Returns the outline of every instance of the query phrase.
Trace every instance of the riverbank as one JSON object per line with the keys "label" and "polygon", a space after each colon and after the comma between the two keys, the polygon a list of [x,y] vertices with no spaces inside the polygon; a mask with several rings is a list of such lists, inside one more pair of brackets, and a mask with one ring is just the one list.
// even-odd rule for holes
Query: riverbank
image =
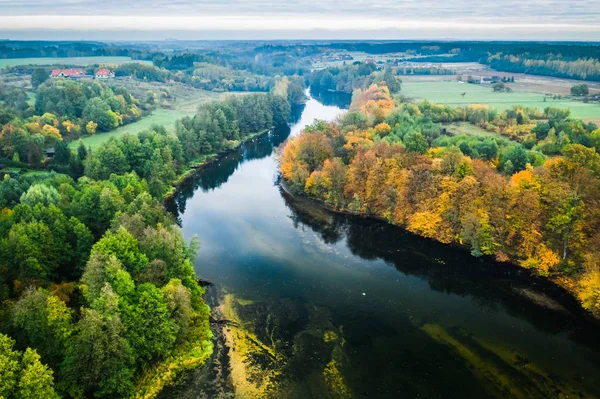
{"label": "riverbank", "polygon": [[[546,287],[544,294],[525,288],[514,289],[515,293],[545,308],[579,314],[595,324],[600,326],[600,319],[591,312],[583,308],[575,290],[576,282],[564,276],[542,276],[513,262],[501,262],[490,256],[483,255],[479,257],[489,263],[495,264],[500,268],[512,268],[526,274],[530,279],[548,282],[552,287]],[[279,184],[283,194],[297,201],[309,203],[313,207],[319,207],[331,213],[370,220],[390,225],[400,229],[404,232],[428,241],[439,242],[432,238],[424,237],[409,231],[404,226],[392,223],[390,221],[376,215],[355,212],[345,209],[338,209],[327,203],[318,199],[307,196],[302,193],[295,193],[282,177]],[[458,242],[443,243],[443,245],[455,248],[465,253],[469,253],[469,247]]]}
{"label": "riverbank", "polygon": [[248,135],[235,146],[227,149],[218,153],[207,155],[203,158],[199,160],[193,161],[183,173],[176,177],[176,179],[171,183],[171,187],[167,193],[163,196],[163,202],[167,201],[173,198],[180,186],[188,180],[192,178],[202,171],[206,167],[218,161],[227,155],[239,149],[244,144],[254,139],[262,136],[272,131],[275,127]]}

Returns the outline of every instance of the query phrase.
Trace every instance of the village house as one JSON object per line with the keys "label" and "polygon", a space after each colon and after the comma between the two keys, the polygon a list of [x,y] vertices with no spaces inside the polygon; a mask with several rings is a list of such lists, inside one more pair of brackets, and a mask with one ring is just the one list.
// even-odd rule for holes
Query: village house
{"label": "village house", "polygon": [[71,69],[53,69],[50,75],[51,78],[57,78],[61,77],[65,78],[69,78],[73,79],[82,77],[86,76],[84,70],[80,68],[75,68]]}
{"label": "village house", "polygon": [[501,81],[502,80],[500,76],[494,76],[490,77],[482,77],[480,81],[480,84],[493,84]]}
{"label": "village house", "polygon": [[114,71],[113,73],[110,69],[104,68],[100,68],[102,69],[98,69],[95,73],[95,78],[97,79],[101,79],[114,78],[115,76]]}

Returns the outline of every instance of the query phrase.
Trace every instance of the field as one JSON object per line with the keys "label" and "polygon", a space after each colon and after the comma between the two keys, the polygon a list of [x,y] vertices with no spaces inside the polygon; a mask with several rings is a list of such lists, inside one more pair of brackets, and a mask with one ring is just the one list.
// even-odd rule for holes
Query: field
{"label": "field", "polygon": [[[515,90],[509,93],[495,93],[490,85],[475,85],[448,80],[432,81],[418,81],[409,79],[403,81],[401,95],[416,100],[427,99],[433,102],[457,106],[465,106],[471,104],[484,104],[497,109],[507,109],[514,105],[520,105],[542,109],[548,106],[571,109],[572,116],[586,120],[600,120],[600,104],[594,103],[585,103],[564,98],[555,100],[548,98],[544,102],[544,94],[526,91]],[[463,98],[462,93],[466,93]]]}
{"label": "field", "polygon": [[[146,116],[138,121],[120,127],[112,131],[103,133],[98,133],[92,136],[84,136],[82,139],[86,146],[94,148],[107,141],[112,137],[117,137],[127,133],[135,134],[148,129],[154,124],[164,125],[168,130],[173,130],[175,125],[175,121],[185,116],[193,115],[193,112],[186,112],[162,109],[154,110],[151,115]],[[74,147],[78,145],[78,141],[73,141],[70,147]]]}
{"label": "field", "polygon": [[7,66],[15,67],[14,66],[41,65],[67,65],[84,66],[96,64],[100,64],[115,65],[134,62],[137,63],[144,63],[151,64],[152,61],[134,60],[129,57],[113,56],[98,56],[96,57],[77,57],[45,58],[26,58],[4,59],[0,59],[0,68],[4,68]]}
{"label": "field", "polygon": [[[174,130],[176,120],[180,119],[186,116],[190,116],[194,115],[197,108],[200,104],[215,100],[219,100],[231,94],[243,94],[241,93],[218,93],[196,89],[177,83],[164,84],[151,82],[142,82],[135,80],[117,80],[112,83],[125,87],[135,96],[139,98],[149,90],[157,92],[161,90],[168,89],[171,96],[168,109],[164,108],[159,108],[155,110],[149,115],[144,117],[136,122],[122,126],[112,131],[104,133],[98,133],[93,136],[86,136],[82,138],[86,146],[95,147],[107,141],[112,137],[117,137],[127,133],[135,134],[148,129],[154,124],[163,125],[169,130]],[[71,142],[72,147],[77,145],[78,141]]]}
{"label": "field", "polygon": [[[364,52],[354,51],[349,51],[345,52],[338,52],[327,54],[333,56],[344,54],[348,54],[352,56],[354,60],[347,60],[345,64],[351,64],[356,61],[363,62],[369,58],[375,60],[375,62],[381,61],[385,63],[399,59],[400,58],[405,58],[416,61],[423,56],[417,56],[402,52],[381,54],[369,54]],[[322,69],[328,67],[342,66],[345,61],[339,61],[335,61],[313,62],[312,67],[315,69]]]}
{"label": "field", "polygon": [[448,124],[444,125],[448,132],[453,135],[460,135],[462,134],[479,137],[485,137],[502,138],[506,139],[506,137],[494,132],[487,131],[479,127],[468,122],[455,122]]}

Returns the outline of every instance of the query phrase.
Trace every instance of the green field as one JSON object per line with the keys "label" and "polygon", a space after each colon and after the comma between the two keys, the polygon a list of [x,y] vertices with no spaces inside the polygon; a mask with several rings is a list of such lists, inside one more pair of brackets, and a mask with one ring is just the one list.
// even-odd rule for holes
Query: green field
{"label": "green field", "polygon": [[26,58],[4,59],[0,59],[0,68],[4,68],[7,66],[15,67],[14,66],[41,65],[69,65],[84,66],[96,64],[102,64],[113,65],[129,63],[133,62],[138,63],[144,63],[151,64],[152,61],[134,60],[130,57],[114,56],[116,57],[108,56],[99,56],[95,57],[72,57],[50,58]]}
{"label": "green field", "polygon": [[494,132],[487,131],[479,127],[468,122],[455,122],[448,124],[444,125],[448,132],[454,135],[460,135],[462,134],[479,137],[487,137],[502,138],[506,139],[506,137]]}
{"label": "green field", "polygon": [[[401,95],[416,100],[427,99],[432,102],[458,106],[465,106],[471,104],[484,104],[496,109],[507,109],[514,105],[520,105],[542,109],[549,106],[570,109],[574,117],[585,119],[600,119],[600,105],[566,99],[548,100],[544,102],[544,94],[521,91],[515,91],[508,93],[495,93],[490,85],[477,85],[448,81],[439,81],[437,82],[403,82]],[[464,97],[460,93],[466,93]]]}
{"label": "green field", "polygon": [[[117,137],[127,133],[135,134],[148,129],[154,124],[164,125],[169,130],[174,130],[176,120],[184,117],[193,115],[194,112],[177,111],[173,110],[157,109],[150,115],[144,117],[138,121],[120,127],[112,131],[103,133],[98,133],[92,136],[86,136],[82,138],[86,146],[92,147],[93,148],[107,141],[112,137]],[[71,147],[78,146],[78,141],[71,142]]]}
{"label": "green field", "polygon": [[[155,110],[149,115],[144,117],[138,121],[120,127],[112,131],[104,133],[98,133],[93,136],[89,136],[81,137],[85,145],[93,148],[107,141],[112,137],[117,137],[128,133],[135,134],[148,129],[154,124],[163,125],[170,131],[174,131],[175,123],[178,119],[188,116],[194,115],[197,108],[200,104],[224,98],[224,97],[232,93],[218,93],[207,91],[182,87],[182,85],[170,85],[177,90],[172,91],[177,94],[177,99],[173,104],[171,109],[166,109],[160,108]],[[74,141],[70,144],[72,148],[77,145],[79,141]]]}

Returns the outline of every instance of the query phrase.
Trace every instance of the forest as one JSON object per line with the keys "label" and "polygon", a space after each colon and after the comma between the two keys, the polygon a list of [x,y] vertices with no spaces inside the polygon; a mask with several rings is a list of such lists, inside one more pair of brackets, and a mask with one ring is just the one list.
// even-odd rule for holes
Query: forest
{"label": "forest", "polygon": [[[166,385],[174,382],[181,371],[201,365],[212,352],[209,311],[203,300],[204,289],[197,282],[193,264],[198,245],[197,241],[186,242],[172,215],[164,210],[162,200],[178,177],[198,158],[232,148],[248,137],[289,121],[291,104],[304,101],[302,81],[286,78],[275,84],[272,93],[232,97],[221,103],[211,103],[201,107],[193,118],[183,118],[174,134],[157,125],[148,131],[111,140],[91,152],[82,144],[73,149],[56,136],[54,157],[46,162],[46,170],[4,174],[0,189],[0,355],[3,373],[0,383],[0,396],[8,398],[107,398],[152,397]],[[52,82],[39,87],[34,108],[26,111],[51,115],[63,125],[66,120],[84,126],[95,106],[122,119],[127,93],[99,83]],[[5,155],[20,154],[19,137],[37,140],[39,133],[30,133],[19,112],[12,110],[2,134]]]}
{"label": "forest", "polygon": [[197,244],[185,242],[172,217],[164,211],[162,204],[148,193],[148,184],[134,173],[112,174],[106,181],[83,178],[76,181],[66,175],[49,172],[13,177],[6,175],[0,186],[3,209],[0,218],[0,251],[3,268],[0,277],[2,352],[10,366],[0,383],[1,396],[18,398],[91,397],[118,398],[127,397],[146,388],[138,383],[142,377],[155,378],[152,373],[164,372],[163,362],[168,359],[168,365],[182,355],[190,361],[202,360],[210,350],[210,334],[208,330],[208,310],[202,299],[203,290],[197,284],[192,263]]}
{"label": "forest", "polygon": [[[600,317],[600,245],[598,204],[600,200],[600,130],[594,123],[585,124],[570,117],[568,110],[547,108],[543,111],[516,107],[501,113],[482,106],[455,108],[423,102],[417,105],[392,100],[387,86],[375,84],[365,90],[355,92],[350,110],[338,123],[316,122],[296,138],[289,140],[282,151],[280,168],[286,183],[292,190],[322,201],[335,210],[373,216],[404,227],[412,233],[442,242],[469,248],[473,256],[492,256],[499,261],[517,264],[537,274],[548,277],[571,291],[588,311]],[[497,131],[507,138],[463,136],[449,136],[440,122],[465,121]]]}
{"label": "forest", "polygon": [[382,72],[377,72],[377,68],[375,64],[356,62],[351,65],[346,65],[342,67],[331,67],[319,70],[314,70],[308,77],[309,86],[313,89],[339,92],[352,94],[354,90],[367,88],[373,83],[385,82],[391,94],[398,93],[401,89],[401,80],[395,76],[389,68]]}

